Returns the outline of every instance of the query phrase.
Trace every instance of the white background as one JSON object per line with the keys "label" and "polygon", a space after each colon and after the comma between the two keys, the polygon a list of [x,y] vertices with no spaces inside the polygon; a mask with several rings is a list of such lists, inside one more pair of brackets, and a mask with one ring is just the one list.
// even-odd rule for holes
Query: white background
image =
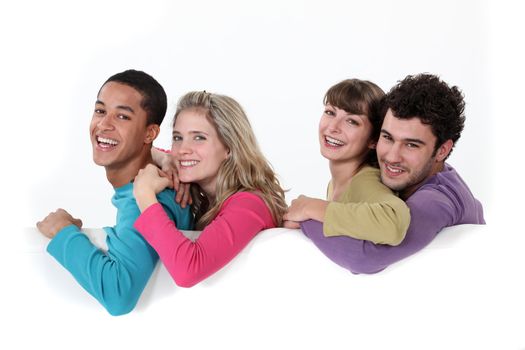
{"label": "white background", "polygon": [[[34,323],[16,325],[9,334],[35,345],[95,344],[83,340],[101,337],[109,344],[144,344],[160,334],[136,334],[147,323],[169,324],[171,314],[179,326],[191,318],[192,322],[187,329],[162,328],[167,334],[156,344],[174,348],[195,343],[208,347],[323,346],[334,348],[494,348],[524,349],[525,339],[516,332],[524,326],[523,250],[521,160],[523,124],[522,96],[523,66],[523,11],[518,1],[336,1],[92,1],[85,2],[59,1],[24,1],[0,6],[2,133],[2,217],[6,223],[5,244],[11,246],[3,257],[4,284],[10,287],[2,299],[8,306],[1,319],[35,318]],[[112,74],[130,68],[143,70],[154,76],[167,89],[169,108],[157,146],[170,148],[170,124],[176,101],[184,92],[203,89],[236,97],[248,113],[262,149],[280,177],[289,201],[301,193],[322,198],[329,175],[326,161],[319,155],[316,132],[325,90],[342,79],[354,77],[374,81],[386,90],[410,73],[430,72],[463,89],[467,104],[465,129],[450,160],[484,205],[488,226],[480,231],[481,245],[469,230],[460,231],[468,240],[449,240],[430,263],[418,269],[432,253],[425,252],[394,270],[404,269],[401,276],[388,272],[372,277],[352,276],[329,263],[295,233],[263,239],[283,259],[277,266],[297,263],[286,280],[284,270],[265,268],[263,261],[243,255],[235,270],[220,275],[209,285],[183,291],[166,283],[166,290],[177,290],[170,298],[196,301],[202,292],[207,300],[193,309],[160,310],[154,299],[131,315],[116,319],[107,316],[53,266],[53,260],[13,239],[23,227],[29,227],[59,206],[82,218],[87,228],[113,224],[115,212],[109,201],[112,191],[101,168],[92,163],[88,127],[98,88]],[[279,288],[282,283],[301,301],[297,305],[281,299],[275,289],[238,298],[243,277],[255,282],[264,275],[265,287]],[[442,291],[427,286],[425,297],[406,294],[419,288],[419,279],[434,281],[438,274]],[[475,282],[463,292],[454,288],[456,282],[467,283],[471,277]],[[260,304],[277,306],[286,316],[271,313]],[[348,294],[336,304],[328,293],[341,284],[336,299]],[[56,304],[44,306],[43,296],[54,296]],[[310,272],[313,258],[325,268]],[[341,310],[322,307],[327,298]],[[47,266],[44,273],[33,266],[35,261]],[[299,252],[279,251],[279,247],[296,247]],[[228,294],[228,308],[217,297]],[[361,290],[362,304],[351,293]],[[63,279],[63,285],[48,286],[50,282]],[[260,334],[245,328],[250,323]],[[209,309],[210,305],[220,305],[221,310]],[[131,321],[133,334],[126,333]]]}

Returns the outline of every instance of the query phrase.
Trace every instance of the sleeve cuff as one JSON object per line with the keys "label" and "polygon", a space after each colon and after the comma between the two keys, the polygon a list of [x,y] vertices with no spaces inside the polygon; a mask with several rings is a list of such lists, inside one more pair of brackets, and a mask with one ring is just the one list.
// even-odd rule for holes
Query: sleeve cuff
{"label": "sleeve cuff", "polygon": [[55,253],[68,237],[70,234],[79,232],[79,228],[75,225],[71,224],[71,225],[66,226],[59,231],[48,244],[47,247],[47,252],[48,252],[52,255],[56,254]]}
{"label": "sleeve cuff", "polygon": [[331,223],[333,220],[337,220],[337,216],[334,215],[334,202],[330,202],[326,208],[323,224],[323,233],[324,237],[337,236],[337,233],[333,232],[333,229]]}

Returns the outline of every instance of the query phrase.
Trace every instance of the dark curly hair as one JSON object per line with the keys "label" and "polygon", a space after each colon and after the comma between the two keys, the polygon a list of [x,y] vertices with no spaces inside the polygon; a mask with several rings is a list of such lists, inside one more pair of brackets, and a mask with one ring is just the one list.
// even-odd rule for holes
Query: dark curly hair
{"label": "dark curly hair", "polygon": [[[324,105],[329,104],[338,108],[342,109],[348,113],[367,116],[372,125],[372,138],[374,141],[378,140],[382,123],[381,104],[382,99],[385,95],[384,91],[378,86],[370,81],[357,79],[346,79],[329,88],[324,97],[323,102]],[[368,154],[365,163],[378,168],[377,157],[375,149],[371,149]]]}
{"label": "dark curly hair", "polygon": [[154,124],[161,125],[167,110],[167,98],[164,88],[154,78],[145,72],[131,69],[124,71],[116,74],[107,79],[105,83],[102,86],[110,82],[117,82],[131,87],[138,91],[142,96],[141,107],[147,112],[147,125]]}
{"label": "dark curly hair", "polygon": [[450,139],[455,143],[459,138],[464,127],[465,117],[464,113],[465,103],[463,94],[457,86],[450,87],[437,76],[429,74],[419,74],[414,76],[410,75],[400,81],[388,92],[383,101],[383,117],[389,108],[395,117],[402,119],[420,118],[421,122],[430,126],[433,133],[437,139],[433,155],[435,155],[439,147],[446,141]]}

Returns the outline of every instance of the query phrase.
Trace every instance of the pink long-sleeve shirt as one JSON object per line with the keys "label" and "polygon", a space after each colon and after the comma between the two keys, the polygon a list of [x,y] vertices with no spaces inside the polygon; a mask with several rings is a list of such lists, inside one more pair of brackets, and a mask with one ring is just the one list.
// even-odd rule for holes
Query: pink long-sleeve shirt
{"label": "pink long-sleeve shirt", "polygon": [[190,287],[205,279],[223,267],[230,261],[262,230],[275,227],[269,208],[258,195],[248,192],[239,192],[232,195],[223,203],[221,208],[214,220],[204,228],[197,240],[193,241],[185,237],[176,227],[174,222],[169,218],[160,204],[156,203],[147,208],[139,217],[134,225],[136,229],[157,252],[161,260],[175,281],[177,285],[184,287]]}

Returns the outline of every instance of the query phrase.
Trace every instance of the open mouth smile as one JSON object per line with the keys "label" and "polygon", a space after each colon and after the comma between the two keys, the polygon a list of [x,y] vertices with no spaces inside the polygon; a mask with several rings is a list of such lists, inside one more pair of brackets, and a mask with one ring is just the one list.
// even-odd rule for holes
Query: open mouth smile
{"label": "open mouth smile", "polygon": [[389,176],[394,177],[398,176],[404,173],[405,173],[406,170],[405,170],[401,167],[394,166],[390,164],[386,163],[384,163],[384,167],[385,171]]}
{"label": "open mouth smile", "polygon": [[196,160],[180,160],[179,163],[182,169],[183,168],[189,168],[194,166],[198,164],[200,162]]}
{"label": "open mouth smile", "polygon": [[119,144],[119,141],[112,139],[99,136],[96,137],[97,144],[100,148],[107,149],[113,148]]}
{"label": "open mouth smile", "polygon": [[336,148],[341,147],[345,145],[345,142],[342,141],[325,135],[324,140],[325,138],[325,145],[329,146],[327,147]]}

